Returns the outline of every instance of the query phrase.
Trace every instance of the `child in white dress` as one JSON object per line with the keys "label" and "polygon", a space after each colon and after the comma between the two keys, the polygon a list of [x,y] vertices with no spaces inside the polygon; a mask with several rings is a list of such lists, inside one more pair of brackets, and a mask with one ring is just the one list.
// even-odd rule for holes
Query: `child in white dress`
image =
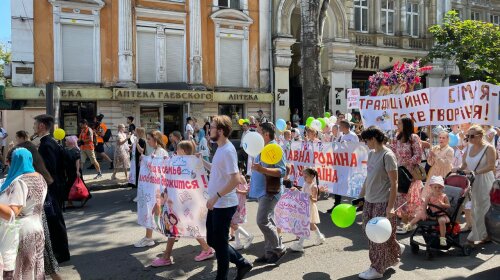
{"label": "child in white dress", "polygon": [[[311,235],[314,241],[314,245],[321,245],[325,241],[325,237],[319,230],[317,226],[320,222],[319,212],[316,203],[317,203],[319,190],[317,185],[319,184],[318,174],[317,171],[311,168],[307,168],[303,170],[304,185],[303,183],[302,191],[309,194],[310,200],[310,225]],[[290,249],[294,251],[303,252],[303,244],[306,238],[302,237],[296,242],[290,246]]]}

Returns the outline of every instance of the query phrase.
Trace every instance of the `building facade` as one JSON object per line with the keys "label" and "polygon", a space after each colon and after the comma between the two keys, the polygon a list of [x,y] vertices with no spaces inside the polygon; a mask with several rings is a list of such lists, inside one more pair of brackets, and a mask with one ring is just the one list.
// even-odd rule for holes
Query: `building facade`
{"label": "building facade", "polygon": [[115,128],[117,124],[126,122],[126,116],[135,116],[137,125],[152,129],[157,128],[158,121],[164,133],[184,129],[186,116],[196,117],[200,126],[211,116],[219,114],[230,115],[236,125],[238,119],[257,114],[257,110],[263,110],[265,115],[272,116],[273,95],[270,91],[269,42],[269,32],[264,28],[269,23],[269,6],[267,1],[261,0],[41,0],[12,1],[12,79],[13,87],[7,90],[7,99],[23,100],[26,107],[45,107],[46,88],[48,83],[55,83],[55,91],[60,99],[59,125],[67,130],[70,135],[78,132],[77,123],[82,117],[91,121],[96,114],[104,113],[107,126]]}
{"label": "building facade", "polygon": [[[432,46],[432,38],[427,29],[432,25],[441,23],[446,12],[452,9],[457,10],[463,19],[474,19],[492,22],[499,25],[500,0],[330,0],[324,30],[321,62],[323,78],[327,79],[331,86],[326,107],[334,112],[338,110],[346,112],[346,88],[360,88],[362,94],[366,94],[368,87],[368,77],[377,71],[390,69],[396,62],[424,58]],[[273,9],[272,39],[273,47],[273,66],[275,78],[276,115],[289,117],[296,107],[302,112],[302,103],[300,39],[301,22],[300,15],[300,0],[273,0]],[[453,62],[434,61],[432,72],[428,74],[423,86],[448,86],[450,76],[459,74]]]}

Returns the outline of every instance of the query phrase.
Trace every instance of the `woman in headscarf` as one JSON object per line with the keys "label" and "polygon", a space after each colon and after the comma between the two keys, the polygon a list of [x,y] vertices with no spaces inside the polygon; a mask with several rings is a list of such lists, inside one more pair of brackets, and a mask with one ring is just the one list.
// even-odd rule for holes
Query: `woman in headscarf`
{"label": "woman in headscarf", "polygon": [[[16,141],[17,145],[14,147],[20,147],[25,148],[30,151],[33,157],[33,164],[35,171],[41,174],[44,178],[47,184],[47,185],[51,185],[54,181],[50,174],[46,168],[45,164],[38,151],[37,147],[34,143],[30,141],[30,138],[27,132],[23,130],[16,132]],[[46,212],[42,211],[42,223],[44,231],[45,240],[44,263],[44,269],[46,274],[50,275],[52,279],[61,279],[57,273],[59,270],[59,266],[54,254],[50,237],[50,234],[45,213]]]}
{"label": "woman in headscarf", "polygon": [[42,175],[36,172],[33,166],[33,158],[31,153],[25,148],[17,148],[10,151],[7,156],[7,162],[11,165],[6,179],[0,188],[0,218],[7,220],[11,218],[12,212],[21,225],[19,240],[19,248],[16,259],[15,268],[4,267],[3,279],[44,279],[45,275],[44,268],[44,244],[45,238],[42,223],[42,216],[44,200],[47,193],[47,185]]}

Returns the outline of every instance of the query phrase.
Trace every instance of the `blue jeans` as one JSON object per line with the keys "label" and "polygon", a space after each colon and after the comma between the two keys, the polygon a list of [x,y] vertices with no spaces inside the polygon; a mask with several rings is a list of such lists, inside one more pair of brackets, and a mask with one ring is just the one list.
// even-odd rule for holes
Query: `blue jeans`
{"label": "blue jeans", "polygon": [[228,275],[229,266],[229,262],[235,263],[237,267],[244,265],[246,261],[233,247],[229,245],[229,232],[231,220],[238,206],[226,208],[216,208],[208,211],[206,224],[207,230],[207,241],[208,245],[215,249],[217,262],[217,273],[216,280],[226,280]]}

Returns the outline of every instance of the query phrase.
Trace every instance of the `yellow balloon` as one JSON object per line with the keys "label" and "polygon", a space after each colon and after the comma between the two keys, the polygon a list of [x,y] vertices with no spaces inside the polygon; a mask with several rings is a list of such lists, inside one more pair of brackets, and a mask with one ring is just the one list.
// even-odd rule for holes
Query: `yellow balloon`
{"label": "yellow balloon", "polygon": [[56,140],[60,140],[64,139],[65,135],[65,131],[62,129],[61,128],[57,128],[54,132],[53,135]]}
{"label": "yellow balloon", "polygon": [[243,125],[245,120],[243,119],[239,119],[239,121],[238,122],[240,126]]}
{"label": "yellow balloon", "polygon": [[283,156],[283,152],[281,147],[278,144],[274,143],[273,144],[269,144],[265,146],[261,153],[261,161],[267,164],[276,164],[281,160]]}

